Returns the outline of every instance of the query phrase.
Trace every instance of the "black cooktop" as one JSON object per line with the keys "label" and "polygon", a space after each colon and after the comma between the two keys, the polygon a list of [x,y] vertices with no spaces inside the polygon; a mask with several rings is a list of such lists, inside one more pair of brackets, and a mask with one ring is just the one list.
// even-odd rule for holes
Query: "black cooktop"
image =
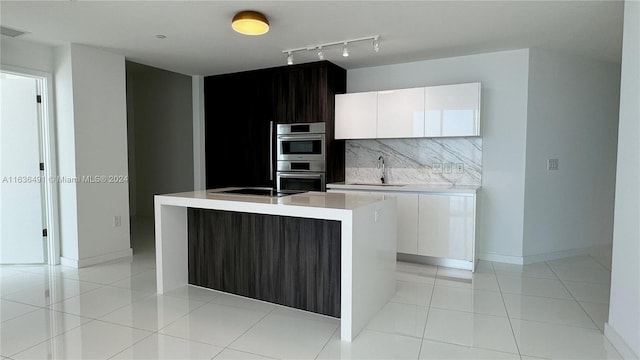
{"label": "black cooktop", "polygon": [[289,190],[285,190],[279,191],[271,189],[247,188],[243,188],[239,189],[220,191],[220,193],[234,194],[251,195],[261,196],[276,197],[280,197],[290,195],[298,194],[306,192],[306,191]]}

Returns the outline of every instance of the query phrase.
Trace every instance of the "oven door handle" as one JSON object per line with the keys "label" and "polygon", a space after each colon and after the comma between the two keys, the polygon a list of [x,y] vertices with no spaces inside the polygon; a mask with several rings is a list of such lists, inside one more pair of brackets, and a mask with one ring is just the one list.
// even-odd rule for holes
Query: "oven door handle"
{"label": "oven door handle", "polygon": [[317,135],[278,135],[278,140],[299,140],[303,141],[306,140],[324,140],[324,136],[323,134],[319,134]]}
{"label": "oven door handle", "polygon": [[319,178],[321,179],[323,177],[324,173],[317,174],[299,173],[279,173],[278,176],[282,178],[292,177],[301,178]]}
{"label": "oven door handle", "polygon": [[273,134],[273,128],[274,122],[270,120],[269,141],[269,161],[270,167],[269,172],[270,170],[269,176],[269,180],[273,182],[273,172],[274,174],[273,168],[273,164],[274,160],[273,155],[273,141],[274,143]]}

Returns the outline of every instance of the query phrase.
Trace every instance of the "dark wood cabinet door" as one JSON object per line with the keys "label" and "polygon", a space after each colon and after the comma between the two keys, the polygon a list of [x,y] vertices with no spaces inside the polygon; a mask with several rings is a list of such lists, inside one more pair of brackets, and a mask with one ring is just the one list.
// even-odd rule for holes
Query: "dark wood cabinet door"
{"label": "dark wood cabinet door", "polygon": [[285,123],[327,122],[330,116],[332,116],[333,108],[329,108],[330,104],[329,98],[335,95],[328,86],[329,78],[328,63],[312,63],[283,69],[277,74],[277,79],[274,83],[277,100],[278,113],[277,122]]}
{"label": "dark wood cabinet door", "polygon": [[270,81],[261,73],[250,74],[249,73],[234,74],[209,77],[205,78],[205,132],[206,172],[207,188],[213,188],[231,186],[273,186],[272,173],[272,154],[273,138],[271,134],[271,115]]}
{"label": "dark wood cabinet door", "polygon": [[293,113],[291,111],[293,101],[290,99],[289,92],[290,85],[289,82],[289,72],[287,69],[277,68],[271,72],[271,84],[272,94],[273,110],[272,112],[274,120],[278,123],[290,123],[293,117]]}
{"label": "dark wood cabinet door", "polygon": [[339,221],[233,212],[188,208],[188,251],[189,283],[331,316],[340,317],[341,236],[341,225]]}

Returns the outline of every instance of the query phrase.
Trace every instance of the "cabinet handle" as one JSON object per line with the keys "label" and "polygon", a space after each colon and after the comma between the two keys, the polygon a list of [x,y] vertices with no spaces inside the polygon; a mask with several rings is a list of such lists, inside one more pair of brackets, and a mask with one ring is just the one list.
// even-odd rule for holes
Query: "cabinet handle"
{"label": "cabinet handle", "polygon": [[273,181],[273,144],[274,140],[273,135],[273,126],[274,122],[270,120],[270,126],[269,139],[270,149],[269,153],[270,157],[269,164],[270,162],[270,173],[269,178],[270,176],[270,181]]}

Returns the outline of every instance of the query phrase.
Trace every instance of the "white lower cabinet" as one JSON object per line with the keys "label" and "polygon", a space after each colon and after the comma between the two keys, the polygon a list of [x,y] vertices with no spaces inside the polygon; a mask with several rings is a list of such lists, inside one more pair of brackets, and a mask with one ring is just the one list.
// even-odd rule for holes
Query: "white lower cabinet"
{"label": "white lower cabinet", "polygon": [[397,204],[397,253],[426,256],[441,259],[466,261],[474,263],[476,204],[476,194],[426,193],[413,193],[398,191],[359,191],[336,189],[330,189],[329,192],[338,192],[368,194],[384,194],[385,198],[390,197],[396,198]]}
{"label": "white lower cabinet", "polygon": [[385,198],[391,197],[396,198],[397,204],[397,252],[401,253],[414,254],[418,253],[418,194],[408,194],[394,193],[392,194],[385,194]]}
{"label": "white lower cabinet", "polygon": [[475,233],[475,196],[459,195],[419,194],[418,210],[418,255],[469,261],[474,261],[473,256]]}

